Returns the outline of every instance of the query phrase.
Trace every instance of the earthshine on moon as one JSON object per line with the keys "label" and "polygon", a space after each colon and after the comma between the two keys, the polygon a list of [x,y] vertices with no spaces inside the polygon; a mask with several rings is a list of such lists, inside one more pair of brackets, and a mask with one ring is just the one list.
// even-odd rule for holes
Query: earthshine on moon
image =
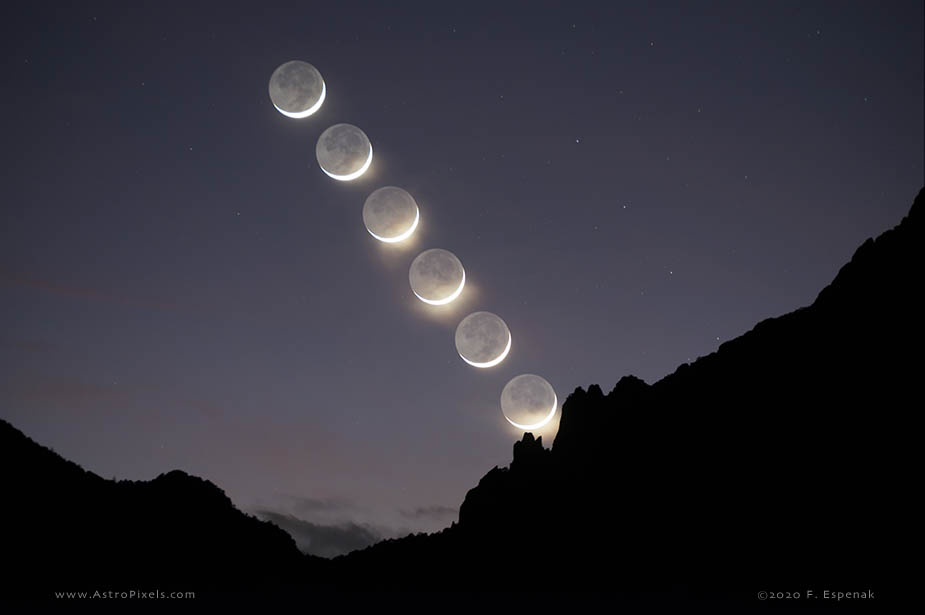
{"label": "earthshine on moon", "polygon": [[273,73],[270,79],[268,88],[271,101],[276,109],[282,114],[291,118],[302,118],[310,116],[320,108],[326,96],[326,86],[320,72],[312,65],[304,61],[293,60],[280,65]]}
{"label": "earthshine on moon", "polygon": [[367,170],[371,163],[373,154],[371,144],[366,134],[359,128],[350,124],[342,123],[331,126],[322,133],[316,145],[316,157],[321,168],[327,175],[336,180],[343,181],[348,181],[358,178]]}
{"label": "earthshine on moon", "polygon": [[415,258],[410,267],[409,274],[409,281],[413,292],[421,301],[433,305],[443,305],[449,303],[458,297],[465,285],[465,272],[461,262],[453,253],[442,249],[431,249],[423,252]]}
{"label": "earthshine on moon", "polygon": [[505,386],[501,395],[501,407],[506,420],[514,426],[525,431],[536,430],[542,428],[552,419],[556,412],[558,401],[553,388],[544,378],[533,374],[522,374],[509,381]]}
{"label": "earthshine on moon", "polygon": [[364,223],[369,233],[375,238],[382,242],[391,243],[399,242],[409,237],[415,230],[418,224],[420,216],[418,207],[412,196],[406,191],[400,188],[392,186],[387,186],[376,190],[366,198],[362,212]]}
{"label": "earthshine on moon", "polygon": [[462,320],[458,325],[455,336],[455,344],[460,357],[467,363],[475,367],[482,368],[492,367],[502,362],[511,349],[512,337],[509,329],[504,321],[496,315],[490,312],[480,311],[471,314]]}

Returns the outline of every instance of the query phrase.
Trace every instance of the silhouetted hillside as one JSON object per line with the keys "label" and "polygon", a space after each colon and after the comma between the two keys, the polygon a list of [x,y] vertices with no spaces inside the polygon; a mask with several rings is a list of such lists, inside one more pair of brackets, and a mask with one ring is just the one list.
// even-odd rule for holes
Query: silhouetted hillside
{"label": "silhouetted hillside", "polygon": [[[694,597],[710,612],[739,612],[778,607],[796,610],[832,605],[821,592],[875,590],[876,602],[858,603],[871,612],[891,611],[903,580],[912,578],[902,552],[912,549],[918,460],[919,352],[922,345],[923,189],[902,224],[863,245],[810,306],[759,323],[752,330],[652,385],[627,375],[606,396],[598,385],[574,391],[564,403],[559,431],[550,450],[530,433],[514,445],[511,467],[491,469],[466,495],[456,524],[440,533],[389,540],[328,562],[301,556],[290,537],[273,525],[240,513],[214,484],[174,471],[149,482],[107,481],[64,460],[0,420],[0,476],[4,491],[2,534],[5,560],[17,564],[13,582],[52,590],[61,579],[73,585],[90,582],[196,583],[195,588],[252,589],[286,586],[298,596],[309,590],[517,590],[531,593],[560,590],[598,592],[611,605],[649,611],[655,604],[689,608]],[[758,591],[804,592],[813,589],[816,600],[758,602]]]}
{"label": "silhouetted hillside", "polygon": [[3,496],[0,517],[0,541],[5,565],[3,597],[51,597],[51,592],[64,590],[149,589],[195,591],[201,595],[217,588],[256,591],[309,576],[315,559],[301,555],[290,536],[274,525],[241,513],[215,484],[175,470],[149,481],[107,481],[32,441],[5,421],[0,420],[0,480]]}
{"label": "silhouetted hillside", "polygon": [[[384,585],[405,584],[409,578],[430,587],[561,588],[611,589],[623,596],[668,596],[679,603],[698,595],[755,606],[757,591],[862,590],[877,586],[886,594],[900,575],[897,551],[911,540],[912,486],[916,484],[920,359],[925,308],[920,292],[925,194],[922,190],[903,223],[874,240],[867,240],[812,305],[762,322],[747,333],[650,386],[633,376],[623,377],[606,396],[598,385],[574,391],[564,403],[559,430],[550,451],[528,433],[515,447],[511,468],[494,468],[464,498],[458,524],[434,537],[389,541],[334,561],[342,575],[367,577]],[[822,605],[803,601],[798,608]]]}

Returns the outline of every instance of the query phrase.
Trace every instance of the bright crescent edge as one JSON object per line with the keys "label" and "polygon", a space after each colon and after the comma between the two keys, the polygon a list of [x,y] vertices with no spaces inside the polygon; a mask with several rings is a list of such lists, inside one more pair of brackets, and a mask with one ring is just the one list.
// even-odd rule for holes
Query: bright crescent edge
{"label": "bright crescent edge", "polygon": [[412,287],[412,292],[422,301],[431,305],[444,305],[449,303],[456,299],[462,291],[464,287],[466,278],[465,270],[463,267],[463,274],[461,282],[459,286],[454,293],[443,299],[437,300],[432,300],[426,299],[417,294]]}
{"label": "bright crescent edge", "polygon": [[509,340],[503,352],[496,358],[486,362],[472,362],[460,353],[459,354],[462,359],[468,364],[478,368],[488,368],[496,365],[503,361],[511,349],[512,343],[512,336],[509,331]]}
{"label": "bright crescent edge", "polygon": [[326,85],[322,79],[323,88],[318,101],[313,106],[306,110],[301,112],[289,112],[282,109],[273,103],[274,107],[282,114],[290,118],[299,119],[307,117],[313,114],[321,107],[326,95]]}
{"label": "bright crescent edge", "polygon": [[416,205],[416,213],[414,221],[409,229],[401,234],[394,237],[388,238],[380,236],[374,233],[367,227],[367,231],[375,238],[380,241],[387,243],[394,243],[402,241],[410,236],[415,230],[418,224],[420,216],[419,213],[419,209]]}
{"label": "bright crescent edge", "polygon": [[506,420],[514,426],[525,431],[529,431],[539,429],[543,427],[552,419],[556,412],[558,403],[557,396],[554,391],[554,403],[551,411],[548,416],[538,423],[527,425],[520,424],[513,421],[503,414]]}
{"label": "bright crescent edge", "polygon": [[370,142],[368,158],[362,167],[358,170],[352,173],[345,175],[336,175],[329,172],[321,166],[319,161],[319,166],[325,174],[334,179],[340,181],[349,181],[358,178],[367,170],[371,163],[373,155],[373,149]]}

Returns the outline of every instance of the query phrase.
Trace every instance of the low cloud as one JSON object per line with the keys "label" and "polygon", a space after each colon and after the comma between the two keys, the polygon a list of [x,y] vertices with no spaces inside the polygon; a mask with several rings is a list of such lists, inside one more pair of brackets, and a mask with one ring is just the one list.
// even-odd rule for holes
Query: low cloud
{"label": "low cloud", "polygon": [[381,540],[383,536],[379,531],[367,525],[350,522],[328,525],[317,524],[291,515],[267,510],[259,510],[254,513],[259,517],[275,524],[292,536],[300,550],[308,554],[330,558],[369,546]]}
{"label": "low cloud", "polygon": [[451,507],[439,505],[431,505],[433,506],[418,507],[413,509],[400,511],[403,516],[407,518],[419,520],[424,519],[429,519],[443,521],[458,515],[458,509]]}
{"label": "low cloud", "polygon": [[348,500],[332,498],[315,498],[291,495],[285,497],[290,501],[295,512],[302,515],[309,516],[313,516],[317,514],[336,513],[355,509],[354,504]]}

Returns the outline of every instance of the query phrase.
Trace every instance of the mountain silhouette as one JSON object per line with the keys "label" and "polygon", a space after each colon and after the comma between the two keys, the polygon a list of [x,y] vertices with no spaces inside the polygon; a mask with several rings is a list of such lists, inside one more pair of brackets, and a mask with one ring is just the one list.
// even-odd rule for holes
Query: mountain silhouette
{"label": "mountain silhouette", "polygon": [[[759,323],[752,330],[651,385],[631,376],[623,377],[606,396],[598,385],[573,391],[563,405],[559,429],[550,450],[528,433],[515,444],[510,468],[493,468],[464,498],[457,524],[437,535],[386,541],[332,562],[342,576],[363,577],[387,587],[411,578],[429,587],[474,586],[523,589],[547,587],[618,591],[622,597],[666,597],[679,603],[701,598],[755,607],[757,591],[857,591],[896,588],[904,573],[896,550],[911,541],[917,443],[916,420],[925,311],[919,282],[923,268],[924,189],[901,224],[875,239],[868,239],[810,306]],[[799,608],[824,605],[804,598]]]}
{"label": "mountain silhouette", "polygon": [[[492,468],[464,498],[457,523],[439,533],[389,540],[329,561],[300,554],[292,539],[276,526],[239,512],[216,485],[175,470],[146,482],[105,480],[56,455],[0,420],[0,475],[4,497],[0,529],[5,561],[15,563],[9,587],[46,596],[53,590],[91,584],[144,584],[203,592],[276,591],[299,597],[308,587],[321,591],[578,591],[641,610],[658,605],[709,605],[708,612],[831,606],[823,591],[874,591],[877,602],[851,603],[871,611],[885,609],[911,574],[900,554],[912,549],[916,490],[920,361],[925,311],[920,291],[925,188],[899,226],[865,242],[811,305],[769,320],[651,385],[631,376],[623,377],[607,395],[598,385],[576,389],[563,404],[559,429],[550,449],[528,432],[514,445],[511,466]],[[758,591],[804,593],[802,600],[757,602]],[[804,598],[811,589],[820,601]]]}
{"label": "mountain silhouette", "polygon": [[3,494],[0,522],[3,558],[8,565],[3,577],[4,597],[52,598],[53,591],[131,588],[205,592],[243,586],[259,591],[309,576],[315,559],[299,553],[292,538],[277,526],[237,511],[224,493],[212,483],[177,470],[162,474],[150,481],[106,480],[35,443],[7,422],[0,420],[0,482]]}

